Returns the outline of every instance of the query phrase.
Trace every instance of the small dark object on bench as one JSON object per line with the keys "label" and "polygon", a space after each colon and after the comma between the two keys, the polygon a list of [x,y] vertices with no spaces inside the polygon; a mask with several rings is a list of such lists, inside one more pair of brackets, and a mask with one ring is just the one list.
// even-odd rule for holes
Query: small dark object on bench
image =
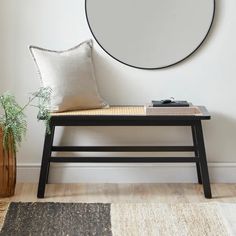
{"label": "small dark object on bench", "polygon": [[152,101],[152,103],[153,107],[189,107],[189,103],[186,101],[180,101],[168,99],[164,99],[166,100],[156,101]]}

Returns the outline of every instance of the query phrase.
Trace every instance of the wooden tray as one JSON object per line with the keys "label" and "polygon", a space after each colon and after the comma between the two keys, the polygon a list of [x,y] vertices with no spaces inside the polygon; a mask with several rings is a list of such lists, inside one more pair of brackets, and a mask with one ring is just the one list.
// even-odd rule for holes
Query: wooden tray
{"label": "wooden tray", "polygon": [[145,105],[145,111],[146,115],[168,115],[172,116],[173,115],[179,115],[186,116],[184,115],[195,116],[199,116],[203,115],[199,108],[195,106],[183,107],[152,107],[151,105],[147,105],[146,107]]}

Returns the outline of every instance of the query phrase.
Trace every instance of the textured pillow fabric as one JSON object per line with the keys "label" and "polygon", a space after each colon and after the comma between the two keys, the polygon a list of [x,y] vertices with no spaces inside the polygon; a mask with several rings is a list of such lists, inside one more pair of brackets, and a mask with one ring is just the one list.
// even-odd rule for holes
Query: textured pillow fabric
{"label": "textured pillow fabric", "polygon": [[101,97],[99,94],[96,83],[92,59],[92,40],[90,40],[82,43],[75,47],[65,51],[54,51],[43,49],[38,47],[30,46],[30,50],[40,73],[41,81],[44,87],[49,87],[52,89],[51,106],[51,111],[56,112],[66,111],[70,110],[89,109],[107,107],[108,105]]}

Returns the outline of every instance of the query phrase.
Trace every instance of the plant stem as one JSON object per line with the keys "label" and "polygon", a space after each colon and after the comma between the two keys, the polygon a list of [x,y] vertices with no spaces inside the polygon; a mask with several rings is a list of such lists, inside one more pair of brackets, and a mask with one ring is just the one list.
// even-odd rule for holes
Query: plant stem
{"label": "plant stem", "polygon": [[36,98],[36,95],[34,96],[28,99],[30,100],[18,111],[20,112],[17,112],[16,116],[21,113],[24,109],[28,107],[32,101]]}

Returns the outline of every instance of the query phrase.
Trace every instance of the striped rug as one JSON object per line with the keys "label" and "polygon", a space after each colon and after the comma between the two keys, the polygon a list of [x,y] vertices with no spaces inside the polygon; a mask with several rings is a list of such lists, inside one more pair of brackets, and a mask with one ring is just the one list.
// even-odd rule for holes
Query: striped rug
{"label": "striped rug", "polygon": [[0,203],[0,235],[13,236],[25,236],[29,235],[34,236],[43,235],[54,236],[93,236],[170,236],[174,235],[179,236],[221,236],[236,235],[236,204],[202,203],[175,204],[141,203],[117,203],[113,204],[107,203],[41,203],[37,202],[33,203]]}

